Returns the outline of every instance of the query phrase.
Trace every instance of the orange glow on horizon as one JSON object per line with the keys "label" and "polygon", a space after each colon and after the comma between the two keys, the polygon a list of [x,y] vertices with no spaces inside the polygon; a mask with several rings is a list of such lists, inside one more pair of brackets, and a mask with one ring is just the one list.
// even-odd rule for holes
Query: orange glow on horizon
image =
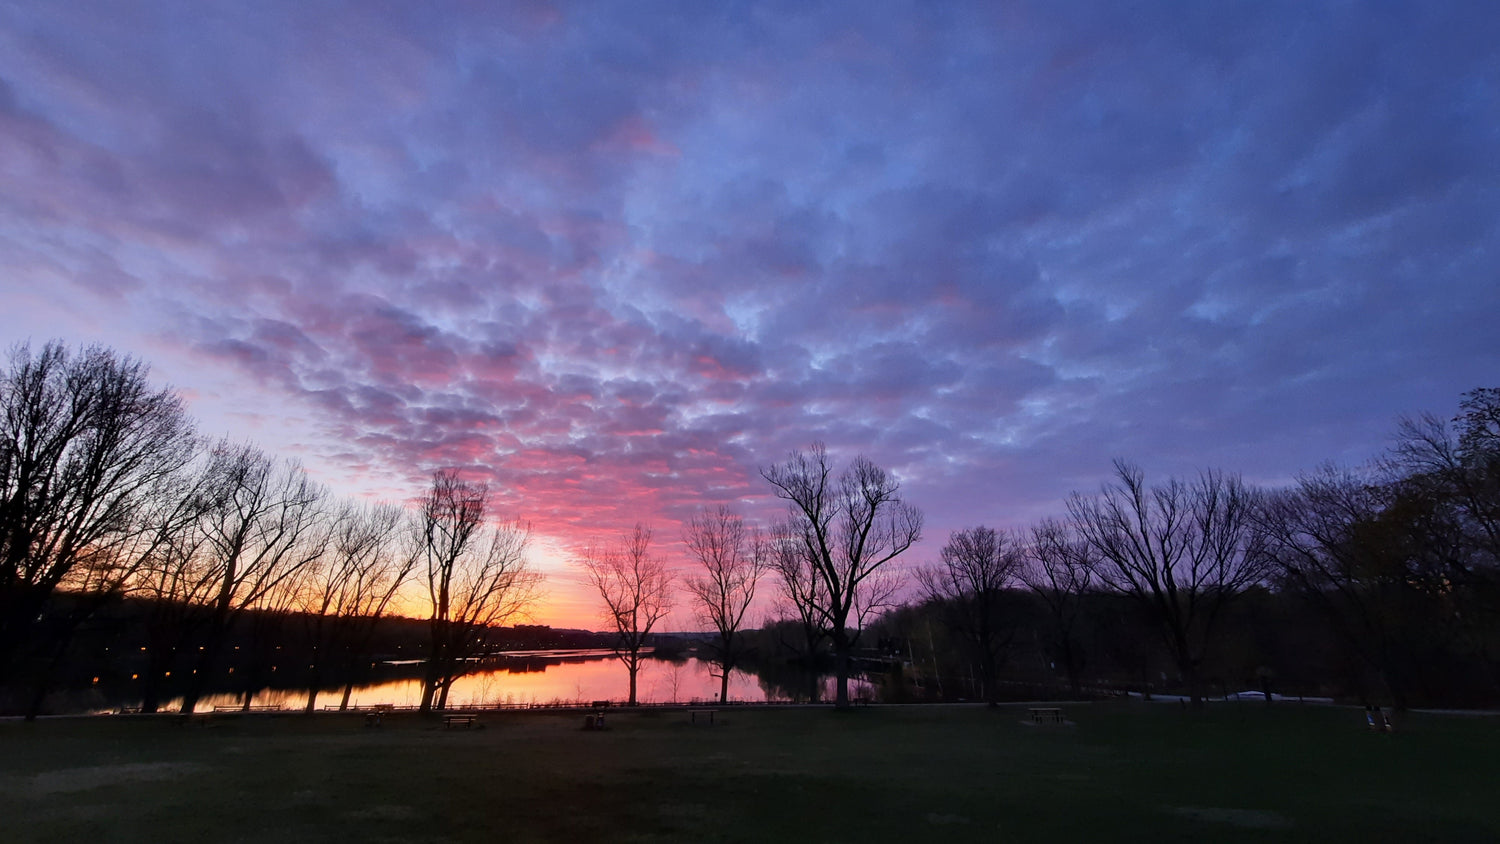
{"label": "orange glow on horizon", "polygon": [[[511,619],[503,625],[536,624],[555,628],[606,631],[612,626],[603,615],[599,596],[585,579],[571,552],[558,540],[534,536],[526,553],[530,566],[544,575],[540,599],[523,615]],[[391,607],[391,614],[414,619],[427,619],[431,611],[425,585],[419,576],[406,586]],[[654,631],[669,632],[696,630],[700,627],[683,591],[679,588],[673,612]],[[662,540],[663,535],[659,530],[654,544],[656,551],[675,563],[679,573],[687,568],[680,555],[681,549],[673,524],[670,544]],[[759,626],[758,617],[752,617],[751,626]]]}

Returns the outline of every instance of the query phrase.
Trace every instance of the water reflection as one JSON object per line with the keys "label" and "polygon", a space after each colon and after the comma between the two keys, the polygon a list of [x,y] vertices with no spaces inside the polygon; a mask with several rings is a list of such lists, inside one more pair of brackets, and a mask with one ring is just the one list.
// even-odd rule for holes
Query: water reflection
{"label": "water reflection", "polygon": [[[624,667],[607,652],[572,653],[569,661],[482,670],[458,680],[449,695],[449,706],[519,706],[582,703],[598,700],[624,701],[628,694],[628,676]],[[716,702],[720,686],[714,665],[695,659],[682,661],[646,660],[638,681],[638,699],[645,704]],[[420,679],[395,679],[353,688],[349,706],[366,707],[381,704],[415,708],[421,700],[422,686]],[[782,684],[737,670],[730,676],[730,701],[748,702],[783,701],[803,696],[800,687],[795,693]],[[250,702],[251,707],[273,707],[294,710],[306,707],[307,690],[268,689],[255,693]],[[243,696],[234,692],[204,695],[195,711],[204,712],[243,705]],[[335,708],[343,690],[330,688],[319,691],[319,708]],[[832,679],[827,677],[823,682],[823,700],[832,698]],[[169,702],[163,711],[176,711],[181,699]],[[851,680],[851,694],[860,685]]]}

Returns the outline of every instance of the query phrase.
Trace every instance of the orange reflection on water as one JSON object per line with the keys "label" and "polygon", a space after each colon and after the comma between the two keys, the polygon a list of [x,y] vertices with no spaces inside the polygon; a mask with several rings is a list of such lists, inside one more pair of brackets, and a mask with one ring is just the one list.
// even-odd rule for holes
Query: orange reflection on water
{"label": "orange reflection on water", "polygon": [[[448,705],[456,706],[555,704],[599,700],[625,701],[628,697],[628,674],[623,664],[612,657],[552,665],[541,671],[514,672],[503,670],[486,671],[460,678],[449,693]],[[641,703],[668,703],[718,699],[719,681],[708,664],[691,659],[680,664],[656,659],[643,662],[637,681],[637,697]],[[366,706],[383,702],[401,706],[419,705],[423,686],[419,680],[403,680],[356,688],[350,703]],[[765,694],[754,677],[737,672],[731,675],[730,699],[763,702]]]}
{"label": "orange reflection on water", "polygon": [[[475,706],[586,703],[596,700],[626,701],[628,697],[628,675],[623,664],[612,656],[547,665],[545,669],[532,671],[487,670],[460,678],[449,693],[448,706]],[[692,658],[680,663],[653,659],[643,662],[636,684],[639,703],[681,703],[717,700],[721,685],[712,665]],[[355,687],[349,705],[366,707],[380,704],[411,708],[420,704],[423,683],[417,678]],[[252,697],[251,706],[276,706],[293,710],[306,707],[307,691],[263,690]],[[735,671],[730,677],[730,700],[760,702],[768,698],[755,676]],[[241,703],[243,698],[236,694],[214,694],[201,699],[195,711],[204,712]],[[318,708],[338,706],[343,690],[320,690]],[[175,709],[179,702],[173,700],[166,708]]]}

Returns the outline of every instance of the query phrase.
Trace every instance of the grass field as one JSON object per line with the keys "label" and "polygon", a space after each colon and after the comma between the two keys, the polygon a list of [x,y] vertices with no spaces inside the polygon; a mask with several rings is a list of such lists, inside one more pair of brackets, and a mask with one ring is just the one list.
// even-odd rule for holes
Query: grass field
{"label": "grass field", "polygon": [[207,717],[184,722],[171,717],[117,717],[0,724],[0,840],[112,842],[471,841],[1047,841],[1500,841],[1500,718],[1410,715],[1392,735],[1367,733],[1358,710],[1226,703],[1195,714],[1169,704],[1109,703],[1065,707],[1070,726],[1026,727],[1023,707],[873,707],[840,714],[826,709],[721,710],[715,726],[691,725],[684,711],[612,712],[607,732],[584,732],[581,714],[486,713],[480,730],[443,730],[441,722],[400,714],[371,729],[356,715]]}

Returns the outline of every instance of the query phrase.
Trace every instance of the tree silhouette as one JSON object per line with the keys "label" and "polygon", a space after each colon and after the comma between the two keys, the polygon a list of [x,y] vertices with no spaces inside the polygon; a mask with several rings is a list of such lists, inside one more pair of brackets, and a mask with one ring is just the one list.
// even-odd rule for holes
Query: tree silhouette
{"label": "tree silhouette", "polygon": [[145,364],[96,345],[75,353],[53,341],[34,354],[27,343],[11,348],[6,369],[0,373],[0,686],[9,681],[21,651],[34,643],[33,630],[56,589],[74,587],[100,595],[117,589],[144,555],[140,540],[160,538],[159,526],[149,516],[195,454],[196,441],[178,395],[149,386]]}
{"label": "tree silhouette", "polygon": [[1006,594],[1021,566],[1021,552],[1016,542],[1005,532],[981,526],[954,532],[940,551],[941,564],[918,570],[918,578],[928,599],[938,605],[949,627],[973,650],[979,661],[982,693],[992,706],[998,702],[997,676],[1001,657],[1013,634],[1013,626],[1005,623],[1003,606]]}
{"label": "tree silhouette", "polygon": [[864,457],[858,457],[834,480],[825,447],[817,442],[807,452],[793,451],[785,462],[761,470],[761,474],[774,488],[777,496],[788,502],[788,515],[778,532],[789,539],[788,552],[800,555],[811,584],[805,592],[807,608],[831,641],[835,655],[836,705],[847,709],[851,651],[857,642],[861,608],[878,604],[867,595],[873,586],[885,594],[892,590],[892,580],[877,576],[881,569],[919,540],[923,521],[921,511],[899,499],[899,484],[888,473]]}
{"label": "tree silhouette", "polygon": [[310,480],[297,463],[277,461],[252,446],[224,443],[216,447],[205,470],[208,479],[199,488],[205,499],[201,524],[204,540],[199,552],[206,555],[208,580],[212,585],[205,639],[198,664],[183,699],[182,713],[192,713],[232,623],[249,608],[258,604],[322,556],[330,536],[325,510],[326,490]]}
{"label": "tree silhouette", "polygon": [[1122,461],[1115,461],[1117,481],[1105,485],[1098,496],[1090,498],[1074,493],[1067,503],[1076,534],[1100,557],[1096,574],[1104,584],[1135,599],[1155,622],[1196,706],[1202,706],[1201,669],[1223,608],[1247,587],[1262,580],[1268,571],[1267,560],[1252,522],[1259,495],[1236,476],[1208,470],[1192,483],[1171,479],[1163,486],[1147,487],[1140,469]]}
{"label": "tree silhouette", "polygon": [[531,569],[525,556],[530,527],[518,522],[484,529],[488,492],[486,486],[461,480],[454,469],[435,473],[430,490],[423,499],[414,534],[414,545],[422,561],[431,608],[429,652],[420,711],[445,708],[453,682],[471,670],[475,657],[482,655],[488,644],[489,629],[525,613],[539,597],[540,574]]}
{"label": "tree silhouette", "polygon": [[664,560],[650,554],[651,528],[638,523],[632,532],[623,537],[617,546],[610,548],[589,548],[580,559],[588,581],[599,594],[605,605],[604,617],[616,633],[615,654],[626,667],[629,675],[628,705],[637,705],[637,678],[647,637],[654,626],[670,611],[672,603],[672,578]]}
{"label": "tree silhouette", "polygon": [[300,609],[308,620],[313,660],[308,677],[309,691],[306,710],[314,711],[321,679],[328,665],[340,667],[346,678],[340,709],[346,709],[353,685],[355,662],[363,656],[368,639],[398,591],[406,583],[417,561],[417,556],[398,547],[399,530],[404,522],[401,508],[388,504],[370,506],[347,503],[335,515],[333,535],[327,553],[310,574]]}
{"label": "tree silhouette", "polygon": [[1065,523],[1052,519],[1046,519],[1033,526],[1018,576],[1045,607],[1049,618],[1055,652],[1068,677],[1071,692],[1076,697],[1081,694],[1080,672],[1083,661],[1083,649],[1078,639],[1077,629],[1084,613],[1083,600],[1095,583],[1093,571],[1097,561],[1089,545],[1076,539]]}
{"label": "tree silhouette", "polygon": [[712,510],[704,509],[694,516],[685,530],[684,542],[703,569],[702,573],[686,578],[685,585],[695,602],[695,611],[700,622],[712,628],[717,635],[712,652],[712,661],[719,667],[721,683],[720,702],[727,701],[730,672],[739,665],[745,654],[744,638],[739,635],[747,613],[754,600],[758,583],[769,565],[768,548],[758,531],[747,530],[741,517],[722,505]]}

